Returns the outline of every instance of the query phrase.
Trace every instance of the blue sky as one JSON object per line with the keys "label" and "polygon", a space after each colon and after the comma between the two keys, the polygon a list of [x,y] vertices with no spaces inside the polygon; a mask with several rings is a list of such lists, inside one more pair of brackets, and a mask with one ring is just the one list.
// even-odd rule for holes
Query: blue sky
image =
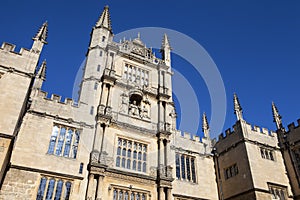
{"label": "blue sky", "polygon": [[[197,0],[173,1],[169,0],[161,1],[156,0],[148,1],[100,1],[92,0],[86,1],[29,0],[25,1],[5,1],[1,3],[0,34],[0,40],[16,44],[18,49],[22,47],[30,48],[32,42],[31,38],[44,21],[48,20],[49,26],[48,43],[45,47],[41,58],[46,59],[48,64],[47,79],[43,89],[51,93],[55,93],[67,97],[72,96],[73,83],[78,69],[85,57],[89,41],[89,36],[91,29],[102,12],[104,5],[109,4],[114,34],[130,29],[149,26],[166,28],[175,30],[185,34],[194,39],[205,48],[217,66],[222,76],[225,86],[227,97],[227,112],[224,130],[232,126],[235,122],[232,101],[233,92],[237,93],[244,111],[244,118],[250,123],[272,129],[276,128],[272,121],[271,102],[275,102],[283,118],[285,125],[300,118],[300,95],[299,91],[300,57],[300,2],[296,0],[285,1],[271,0],[257,1],[259,0],[245,1],[236,0],[220,1],[213,0],[209,1]],[[197,85],[198,97],[202,113],[205,109],[210,119],[210,98],[205,84],[201,78],[192,78],[193,71],[186,67],[185,73],[193,85]],[[182,67],[190,64],[175,55],[173,64]]]}

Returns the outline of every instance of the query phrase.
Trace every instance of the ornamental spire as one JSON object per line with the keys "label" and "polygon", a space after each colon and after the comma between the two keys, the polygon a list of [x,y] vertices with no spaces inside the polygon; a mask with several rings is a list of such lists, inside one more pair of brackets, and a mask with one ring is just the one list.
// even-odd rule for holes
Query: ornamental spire
{"label": "ornamental spire", "polygon": [[46,44],[47,43],[46,41],[48,33],[48,22],[46,22],[48,21],[44,22],[42,26],[41,26],[39,30],[33,39],[33,40],[37,41],[41,41],[41,42]]}
{"label": "ornamental spire", "polygon": [[278,110],[274,102],[272,102],[272,108],[273,118],[273,122],[277,123],[276,124],[277,129],[279,129],[283,128],[282,122],[281,118],[282,118],[278,111]]}
{"label": "ornamental spire", "polygon": [[234,95],[234,113],[236,114],[238,122],[239,120],[243,120],[242,109],[240,105],[239,100],[235,92]]}
{"label": "ornamental spire", "polygon": [[210,130],[209,125],[207,119],[206,113],[204,111],[202,118],[202,130],[204,134],[204,137],[209,138],[209,134]]}
{"label": "ornamental spire", "polygon": [[162,58],[167,66],[171,66],[171,52],[172,48],[171,48],[167,34],[164,34],[160,51],[162,55]]}
{"label": "ornamental spire", "polygon": [[46,61],[45,59],[42,63],[40,68],[37,74],[37,76],[38,78],[44,80],[42,81],[46,80],[46,72],[47,66],[46,65]]}
{"label": "ornamental spire", "polygon": [[96,24],[96,27],[100,27],[108,29],[112,34],[111,18],[110,20],[109,6],[107,4],[104,8],[104,9],[101,15]]}

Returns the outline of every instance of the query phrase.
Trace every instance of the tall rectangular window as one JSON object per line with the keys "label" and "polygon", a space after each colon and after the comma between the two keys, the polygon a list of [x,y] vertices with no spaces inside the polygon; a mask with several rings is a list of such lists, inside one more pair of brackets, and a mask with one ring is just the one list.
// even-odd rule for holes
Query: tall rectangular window
{"label": "tall rectangular window", "polygon": [[238,175],[239,172],[237,164],[235,164],[231,165],[231,166],[224,169],[224,173],[225,179],[228,179]]}
{"label": "tall rectangular window", "polygon": [[137,85],[144,86],[148,87],[149,85],[149,72],[139,67],[134,66],[126,63],[124,67],[123,78],[123,79],[127,80],[132,83]]}
{"label": "tall rectangular window", "polygon": [[145,172],[147,171],[147,145],[139,142],[122,138],[118,138],[117,156],[116,159],[116,167],[119,167],[129,169],[136,171]]}
{"label": "tall rectangular window", "polygon": [[182,180],[190,181],[195,183],[196,181],[196,175],[195,162],[195,158],[191,156],[183,154],[176,153],[175,157],[176,167],[176,178]]}
{"label": "tall rectangular window", "polygon": [[51,199],[57,200],[61,199],[68,200],[70,199],[70,196],[72,183],[69,181],[64,180],[56,178],[50,177],[42,177],[40,181],[40,183],[37,195],[36,200],[45,200],[43,199],[49,200],[53,200]]}
{"label": "tall rectangular window", "polygon": [[53,154],[58,156],[62,156],[71,158],[75,158],[77,157],[77,153],[78,145],[80,137],[80,132],[74,128],[68,127],[63,125],[55,124],[52,129],[52,133],[50,139],[48,150],[47,154]]}

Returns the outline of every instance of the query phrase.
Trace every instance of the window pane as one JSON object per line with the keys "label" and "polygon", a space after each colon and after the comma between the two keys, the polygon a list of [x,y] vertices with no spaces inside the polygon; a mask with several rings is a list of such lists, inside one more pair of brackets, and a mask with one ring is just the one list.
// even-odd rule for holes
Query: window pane
{"label": "window pane", "polygon": [[127,157],[130,158],[131,156],[131,152],[130,148],[127,152]]}
{"label": "window pane", "polygon": [[192,177],[193,182],[196,182],[196,177],[195,166],[195,162],[194,158],[191,158],[191,163]]}
{"label": "window pane", "polygon": [[55,196],[54,200],[60,200],[61,198],[62,191],[63,185],[63,181],[61,180],[59,180],[57,184]]}
{"label": "window pane", "polygon": [[60,134],[58,138],[58,143],[56,149],[56,155],[61,155],[64,142],[66,130],[65,128],[61,128]]}
{"label": "window pane", "polygon": [[146,172],[146,163],[144,161],[143,166],[143,172]]}
{"label": "window pane", "polygon": [[124,200],[130,200],[128,199],[129,195],[128,197],[128,192],[125,192],[124,196]]}
{"label": "window pane", "polygon": [[117,200],[117,190],[114,190],[113,195],[113,200]]}
{"label": "window pane", "polygon": [[40,182],[39,188],[38,191],[37,198],[35,199],[39,200],[42,200],[44,196],[46,184],[47,183],[47,179],[43,177]]}
{"label": "window pane", "polygon": [[71,188],[71,183],[70,182],[66,182],[66,186],[65,197],[64,195],[65,199],[65,200],[69,200],[70,196]]}
{"label": "window pane", "polygon": [[131,167],[131,160],[129,159],[127,159],[127,169],[130,169]]}
{"label": "window pane", "polygon": [[53,195],[54,186],[55,184],[55,180],[53,179],[52,178],[49,182],[46,196],[46,200],[51,200]]}
{"label": "window pane", "polygon": [[121,155],[121,147],[118,147],[117,150],[117,155]]}
{"label": "window pane", "polygon": [[176,154],[175,160],[176,162],[176,176],[179,180],[180,176],[180,161],[179,154]]}
{"label": "window pane", "polygon": [[133,153],[133,158],[136,159],[137,157],[137,152],[135,150]]}
{"label": "window pane", "polygon": [[125,163],[126,159],[124,158],[122,158],[122,167],[125,168]]}
{"label": "window pane", "polygon": [[138,165],[138,171],[141,171],[141,162],[139,160]]}
{"label": "window pane", "polygon": [[122,151],[122,156],[126,156],[126,149],[124,147]]}
{"label": "window pane", "polygon": [[120,157],[117,157],[116,160],[116,167],[120,167]]}
{"label": "window pane", "polygon": [[190,170],[190,162],[189,157],[186,157],[186,166],[187,170],[186,168],[187,172],[187,178],[190,182],[191,179]]}
{"label": "window pane", "polygon": [[48,147],[48,152],[49,154],[53,154],[54,152],[55,145],[57,137],[59,132],[59,128],[56,126],[54,126],[52,132],[50,140],[49,149]]}
{"label": "window pane", "polygon": [[186,179],[185,170],[185,159],[183,155],[181,157],[181,168],[182,178],[185,179]]}
{"label": "window pane", "polygon": [[75,139],[72,149],[73,147],[73,154],[72,156],[75,160],[77,156],[77,154],[78,146],[80,138],[80,132],[76,130],[75,133]]}
{"label": "window pane", "polygon": [[136,170],[136,161],[134,159],[133,164],[133,170]]}
{"label": "window pane", "polygon": [[65,157],[69,157],[70,147],[72,142],[73,132],[70,128],[67,132],[66,136],[65,140],[66,138],[65,144],[64,155]]}
{"label": "window pane", "polygon": [[121,190],[119,193],[119,200],[122,200],[123,194],[123,192]]}
{"label": "window pane", "polygon": [[131,195],[130,200],[134,200],[134,193],[131,193]]}
{"label": "window pane", "polygon": [[138,160],[141,160],[141,152],[139,152],[138,155]]}
{"label": "window pane", "polygon": [[143,161],[146,161],[146,153],[143,153]]}

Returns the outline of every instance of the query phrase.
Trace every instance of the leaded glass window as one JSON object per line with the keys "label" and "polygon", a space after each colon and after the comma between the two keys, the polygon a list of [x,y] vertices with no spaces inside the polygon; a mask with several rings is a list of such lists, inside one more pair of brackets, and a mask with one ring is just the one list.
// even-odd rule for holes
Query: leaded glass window
{"label": "leaded glass window", "polygon": [[133,66],[129,64],[126,63],[124,67],[123,78],[125,80],[127,80],[131,82],[136,84],[137,85],[144,86],[148,87],[149,85],[149,72],[139,67]]}
{"label": "leaded glass window", "polygon": [[146,166],[147,168],[147,145],[142,143],[129,140],[128,139],[118,138],[118,145],[116,153],[117,154],[116,161],[116,167],[120,167],[124,168],[141,172],[145,172],[147,171]]}
{"label": "leaded glass window", "polygon": [[190,181],[195,183],[196,181],[196,177],[195,162],[195,158],[191,156],[177,153],[175,154],[176,170],[176,178],[180,180],[183,180]]}
{"label": "leaded glass window", "polygon": [[[58,200],[62,200],[60,199],[68,200],[70,199],[71,187],[72,183],[68,181],[66,182],[64,182],[64,180],[52,178],[49,179],[45,177],[42,177],[40,183],[37,195],[36,200],[53,200],[51,199]],[[64,190],[64,195],[63,193]]]}
{"label": "leaded glass window", "polygon": [[73,128],[61,125],[54,125],[53,127],[47,154],[54,154],[58,156],[62,156],[76,159],[77,155],[77,151],[80,137],[80,132],[77,130]]}

